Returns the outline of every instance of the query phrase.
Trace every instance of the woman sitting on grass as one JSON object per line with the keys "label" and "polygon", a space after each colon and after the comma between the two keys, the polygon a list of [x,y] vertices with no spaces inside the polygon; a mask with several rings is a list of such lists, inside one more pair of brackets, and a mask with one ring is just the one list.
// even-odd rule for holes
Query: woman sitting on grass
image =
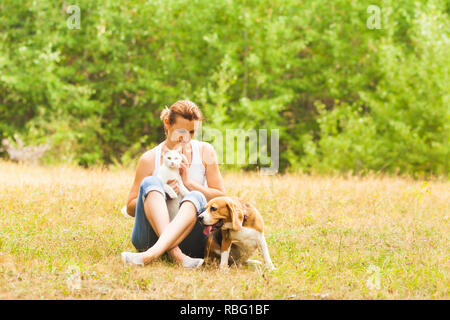
{"label": "woman sitting on grass", "polygon": [[[215,197],[225,195],[224,183],[219,170],[216,153],[210,144],[192,139],[202,117],[200,110],[192,101],[182,100],[173,104],[169,109],[165,108],[161,114],[166,135],[166,139],[159,145],[143,154],[138,163],[134,182],[131,189],[127,203],[127,213],[135,218],[131,239],[132,243],[139,253],[123,252],[122,257],[124,262],[142,266],[156,259],[166,252],[176,262],[187,268],[197,268],[203,264],[204,249],[207,237],[203,233],[201,225],[197,221],[197,215],[203,211],[207,201]],[[183,184],[190,191],[180,200],[178,212],[171,221],[167,204],[170,201],[163,188],[163,182],[155,175],[162,163],[162,156],[165,151],[181,146],[183,159],[180,169],[180,174]],[[178,184],[174,179],[167,183],[178,193]],[[189,134],[178,134],[184,132]]]}

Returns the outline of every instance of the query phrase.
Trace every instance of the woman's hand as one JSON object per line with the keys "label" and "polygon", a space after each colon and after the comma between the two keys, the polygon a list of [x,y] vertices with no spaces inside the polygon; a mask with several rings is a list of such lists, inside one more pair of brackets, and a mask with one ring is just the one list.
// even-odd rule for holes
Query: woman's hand
{"label": "woman's hand", "polygon": [[179,194],[179,188],[178,181],[174,179],[170,180],[168,180],[167,183],[175,192],[175,193]]}
{"label": "woman's hand", "polygon": [[180,154],[182,155],[182,160],[179,171],[183,184],[189,189],[190,182],[189,171],[189,165],[186,157],[184,154]]}

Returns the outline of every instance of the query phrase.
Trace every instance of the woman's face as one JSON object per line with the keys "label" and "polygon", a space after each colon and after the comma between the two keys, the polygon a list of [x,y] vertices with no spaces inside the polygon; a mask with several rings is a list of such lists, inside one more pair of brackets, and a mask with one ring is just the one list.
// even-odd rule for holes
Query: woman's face
{"label": "woman's face", "polygon": [[194,136],[196,130],[197,130],[200,121],[194,120],[188,120],[182,117],[177,116],[174,124],[170,126],[168,119],[164,119],[164,125],[166,129],[168,139],[175,143],[179,143],[184,144],[189,143]]}

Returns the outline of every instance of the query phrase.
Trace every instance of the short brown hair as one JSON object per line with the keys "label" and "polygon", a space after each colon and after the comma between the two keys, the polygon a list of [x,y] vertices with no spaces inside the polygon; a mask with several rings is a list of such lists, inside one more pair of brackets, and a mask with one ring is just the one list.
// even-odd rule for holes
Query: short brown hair
{"label": "short brown hair", "polygon": [[202,114],[199,109],[197,105],[193,102],[189,100],[180,100],[172,104],[170,108],[165,107],[161,113],[160,117],[162,121],[166,118],[168,118],[170,126],[174,124],[178,115],[185,119],[190,121],[195,120],[202,120],[203,118]]}

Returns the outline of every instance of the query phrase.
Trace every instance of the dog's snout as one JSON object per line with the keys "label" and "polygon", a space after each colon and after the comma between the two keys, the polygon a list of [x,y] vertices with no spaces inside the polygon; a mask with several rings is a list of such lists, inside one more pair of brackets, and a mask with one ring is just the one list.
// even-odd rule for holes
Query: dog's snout
{"label": "dog's snout", "polygon": [[204,215],[199,215],[198,218],[199,221],[202,222],[204,217],[202,216]]}

